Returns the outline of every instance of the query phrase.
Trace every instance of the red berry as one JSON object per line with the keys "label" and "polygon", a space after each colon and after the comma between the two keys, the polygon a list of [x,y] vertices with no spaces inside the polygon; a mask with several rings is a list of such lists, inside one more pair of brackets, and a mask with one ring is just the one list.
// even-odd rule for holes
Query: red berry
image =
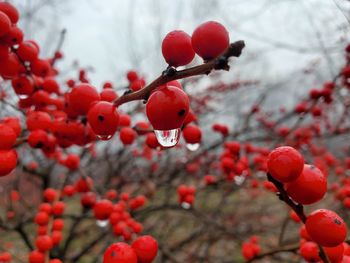
{"label": "red berry", "polygon": [[14,90],[17,95],[31,95],[34,91],[34,86],[32,80],[25,76],[18,76],[12,79],[12,86]]}
{"label": "red berry", "polygon": [[47,132],[46,132],[43,130],[35,130],[31,132],[30,133],[28,137],[28,144],[33,148],[43,148],[47,143],[49,139]]}
{"label": "red berry", "polygon": [[29,263],[45,263],[45,255],[41,252],[37,251],[39,250],[34,250],[29,253]]}
{"label": "red berry", "polygon": [[37,213],[34,219],[35,223],[39,225],[39,226],[43,226],[47,225],[49,221],[49,217],[48,213],[44,212],[41,212]]}
{"label": "red berry", "polygon": [[98,220],[104,220],[108,219],[111,214],[113,210],[113,203],[110,201],[106,199],[102,200],[101,200],[96,203],[93,209],[94,211],[95,218]]}
{"label": "red berry", "polygon": [[89,192],[82,195],[81,200],[81,205],[86,208],[91,208],[95,205],[96,201],[96,194],[93,193],[93,192]]}
{"label": "red berry", "polygon": [[120,139],[124,145],[131,145],[134,141],[137,135],[133,128],[127,127],[123,127],[120,131]]}
{"label": "red berry", "polygon": [[148,100],[146,106],[146,110],[147,116],[152,125],[155,130],[169,130],[176,129],[181,127],[184,121],[189,110],[189,101],[188,97],[184,91],[175,87],[166,87],[158,90],[153,93]]}
{"label": "red berry", "polygon": [[200,128],[198,126],[194,125],[187,125],[183,130],[183,136],[186,142],[190,144],[196,144],[201,142],[202,133]]}
{"label": "red berry", "polygon": [[325,194],[327,190],[327,179],[323,173],[316,167],[311,165],[307,165],[305,164],[302,172],[300,176],[294,181],[286,184],[286,190],[289,196],[295,201],[301,204],[308,205],[317,202],[322,199]]}
{"label": "red berry", "polygon": [[56,216],[61,216],[64,212],[65,208],[65,204],[63,202],[59,201],[60,202],[55,202],[52,206],[52,214]]}
{"label": "red berry", "polygon": [[72,185],[66,185],[63,190],[65,196],[66,196],[70,197],[74,195],[75,191],[75,187]]}
{"label": "red berry", "polygon": [[0,11],[0,36],[3,36],[7,34],[10,30],[11,26],[11,22],[9,18],[5,13],[1,11],[1,8]]}
{"label": "red berry", "polygon": [[50,202],[51,202],[55,201],[58,195],[56,190],[52,188],[47,188],[44,192],[43,194],[45,201]]}
{"label": "red berry", "polygon": [[0,11],[6,14],[11,21],[11,23],[16,24],[18,22],[19,18],[19,13],[17,9],[13,5],[8,2],[1,2],[0,5]]}
{"label": "red berry", "polygon": [[11,254],[7,252],[2,252],[4,253],[0,253],[0,262],[5,262],[3,263],[11,262],[12,258]]}
{"label": "red berry", "polygon": [[10,150],[16,142],[17,136],[14,130],[9,126],[5,124],[1,124],[0,122],[0,150]]}
{"label": "red berry", "polygon": [[162,43],[162,50],[163,56],[167,63],[171,66],[177,67],[186,65],[190,63],[193,59],[195,55],[191,42],[191,38],[188,34],[183,31],[176,30],[167,34]]}
{"label": "red berry", "polygon": [[119,125],[122,126],[130,126],[131,124],[131,117],[127,114],[120,114],[119,117],[120,117],[119,120]]}
{"label": "red berry", "polygon": [[117,242],[119,243],[115,243],[108,247],[104,254],[104,256],[103,263],[138,263],[136,254],[132,248],[127,244],[122,242]]}
{"label": "red berry", "polygon": [[81,84],[76,86],[75,86],[69,94],[69,103],[72,109],[73,110],[79,114],[84,115],[86,115],[88,112],[93,103],[97,102],[100,100],[100,96],[96,90],[92,85],[86,84]]}
{"label": "red berry", "polygon": [[61,242],[62,238],[62,233],[61,231],[53,230],[51,236],[53,245],[55,246],[59,244]]}
{"label": "red berry", "polygon": [[29,61],[29,62],[37,60],[39,52],[39,51],[35,45],[31,42],[27,41],[23,41],[19,46],[17,50],[17,54],[19,58],[23,61]]}
{"label": "red berry", "polygon": [[342,261],[344,251],[344,247],[343,243],[335,247],[324,247],[324,249],[331,263],[338,263],[342,262],[341,259]]}
{"label": "red berry", "polygon": [[87,117],[90,125],[95,134],[102,137],[106,137],[108,139],[113,136],[117,129],[119,121],[119,115],[115,107],[112,103],[101,101],[92,106],[89,111]]}
{"label": "red berry", "polygon": [[147,235],[139,237],[133,242],[132,247],[136,254],[138,259],[138,263],[151,263],[155,258],[157,254],[158,248],[158,244],[156,240],[152,237]]}
{"label": "red berry", "polygon": [[308,262],[317,262],[320,260],[319,255],[319,250],[317,244],[313,242],[306,242],[300,246],[300,255]]}
{"label": "red berry", "polygon": [[39,208],[39,212],[46,212],[47,214],[51,214],[51,210],[52,208],[50,204],[48,203],[43,203],[41,204],[40,204]]}
{"label": "red berry", "polygon": [[61,231],[64,227],[64,221],[61,219],[55,219],[53,222],[52,226],[52,230]]}
{"label": "red berry", "polygon": [[115,91],[111,88],[104,88],[100,94],[101,99],[102,101],[113,102],[116,98],[117,100],[118,96]]}
{"label": "red berry", "polygon": [[129,87],[132,91],[137,91],[141,89],[145,86],[145,82],[144,79],[136,79],[138,80],[134,80],[133,83],[132,81]]}
{"label": "red berry", "polygon": [[83,178],[85,177],[82,177],[78,179],[75,185],[75,189],[80,193],[85,193],[90,191],[93,185],[93,180],[89,177]]}
{"label": "red berry", "polygon": [[59,90],[60,88],[57,82],[54,78],[50,77],[46,77],[43,82],[42,85],[43,90],[49,93],[54,93],[59,94]]}
{"label": "red berry", "polygon": [[10,173],[16,167],[17,163],[17,154],[15,150],[0,150],[0,176],[4,176]]}
{"label": "red berry", "polygon": [[302,156],[298,151],[291,147],[287,146],[283,146],[275,149],[270,153],[268,157],[267,164],[268,172],[277,180],[284,183],[293,181],[297,179],[300,175],[303,169],[304,165],[304,160]]}
{"label": "red berry", "polygon": [[225,27],[219,23],[214,21],[209,21],[202,24],[196,28],[192,35],[192,45],[195,52],[205,60],[209,60],[214,58],[218,56],[224,52],[228,48],[229,44],[229,35]]}
{"label": "red berry", "polygon": [[80,157],[78,155],[74,154],[70,154],[68,155],[67,156],[67,157],[65,161],[65,165],[68,169],[73,170],[75,170],[79,168],[80,162]]}
{"label": "red berry", "polygon": [[35,243],[39,251],[44,252],[52,249],[53,246],[51,237],[47,235],[40,235],[42,236],[38,236]]}
{"label": "red berry", "polygon": [[44,77],[45,77],[50,73],[51,67],[48,61],[40,59],[37,59],[31,62],[31,69],[33,74],[37,76]]}
{"label": "red berry", "polygon": [[342,218],[338,216],[335,212],[329,210],[323,209],[319,209],[310,214],[307,218],[305,225],[308,233],[312,239],[314,241],[322,246],[330,247],[334,247],[339,245],[345,241],[347,234],[347,228],[345,223]]}
{"label": "red berry", "polygon": [[160,146],[157,139],[155,134],[152,132],[151,132],[147,134],[145,144],[146,142],[147,146],[151,148],[151,149],[155,149]]}
{"label": "red berry", "polygon": [[3,78],[7,79],[12,78],[19,74],[21,67],[22,67],[18,58],[17,55],[11,52],[6,60],[2,61],[0,64],[0,74],[1,74]]}
{"label": "red berry", "polygon": [[127,78],[130,83],[138,79],[138,75],[136,71],[132,71],[132,70],[128,72],[127,73]]}
{"label": "red berry", "polygon": [[10,29],[10,31],[3,37],[3,41],[7,44],[9,45],[13,45],[20,44],[23,40],[23,31],[19,28],[17,26],[13,25]]}
{"label": "red berry", "polygon": [[27,117],[26,124],[29,131],[37,130],[38,129],[47,130],[50,128],[51,124],[51,118],[49,114],[45,112],[37,111],[33,111],[35,112],[30,112]]}
{"label": "red berry", "polygon": [[0,122],[1,123],[5,124],[13,129],[17,137],[18,136],[19,136],[21,132],[21,125],[19,119],[16,117],[7,117],[3,119]]}

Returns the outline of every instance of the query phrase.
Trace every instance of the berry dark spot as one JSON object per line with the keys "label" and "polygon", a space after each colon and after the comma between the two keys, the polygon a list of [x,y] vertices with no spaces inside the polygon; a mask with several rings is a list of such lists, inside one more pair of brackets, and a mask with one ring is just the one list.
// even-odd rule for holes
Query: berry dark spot
{"label": "berry dark spot", "polygon": [[186,109],[182,109],[178,112],[178,116],[180,116],[180,117],[184,115],[186,111],[184,110]]}
{"label": "berry dark spot", "polygon": [[45,145],[43,143],[39,141],[35,146],[35,148],[41,148]]}
{"label": "berry dark spot", "polygon": [[341,221],[337,219],[334,219],[334,223],[338,225],[341,225]]}
{"label": "berry dark spot", "polygon": [[117,256],[117,253],[114,251],[112,251],[111,255],[113,258]]}
{"label": "berry dark spot", "polygon": [[98,120],[102,122],[103,120],[104,122],[104,116],[100,115],[98,115]]}

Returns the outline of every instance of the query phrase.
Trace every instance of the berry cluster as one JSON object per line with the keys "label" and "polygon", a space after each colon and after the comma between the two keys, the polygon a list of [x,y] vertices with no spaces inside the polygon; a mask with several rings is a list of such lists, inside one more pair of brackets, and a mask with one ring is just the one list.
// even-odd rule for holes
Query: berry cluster
{"label": "berry cluster", "polygon": [[[283,146],[277,148],[270,152],[267,161],[267,170],[274,179],[281,183],[289,197],[301,206],[313,204],[321,200],[327,191],[327,178],[319,169],[311,165],[304,164],[304,159],[300,153],[292,147],[287,146]],[[305,216],[301,210],[295,210],[299,207],[294,207],[295,211],[291,215],[294,221],[299,222],[301,218],[306,227],[303,229],[302,242],[300,253],[306,261],[318,261],[324,259],[324,251],[332,262],[338,262],[343,259],[344,246],[343,244],[347,236],[347,226],[341,217],[334,212],[326,209],[320,209],[313,212],[304,219]],[[319,248],[317,245],[324,247],[323,251],[319,252]],[[281,199],[287,202],[289,200]]]}
{"label": "berry cluster", "polygon": [[108,247],[104,254],[103,263],[151,263],[155,258],[157,254],[158,249],[158,245],[157,241],[150,236],[140,236],[133,242],[131,246],[123,242],[115,243]]}

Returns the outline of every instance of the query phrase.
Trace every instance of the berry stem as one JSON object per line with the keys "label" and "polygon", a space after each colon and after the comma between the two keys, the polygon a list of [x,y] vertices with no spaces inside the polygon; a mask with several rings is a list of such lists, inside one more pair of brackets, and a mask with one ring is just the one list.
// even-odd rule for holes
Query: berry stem
{"label": "berry stem", "polygon": [[220,56],[201,65],[178,71],[173,68],[169,68],[160,76],[152,82],[147,86],[138,91],[125,94],[114,101],[114,106],[119,106],[125,103],[132,101],[139,100],[143,100],[147,99],[152,91],[158,87],[165,84],[170,81],[199,75],[208,74],[213,70],[229,70],[228,59],[231,57],[239,57],[245,45],[244,41],[240,40],[230,44],[229,48]]}
{"label": "berry stem", "polygon": [[[304,208],[302,204],[297,204],[290,198],[288,194],[285,190],[282,183],[281,183],[275,179],[268,173],[267,174],[268,181],[272,182],[276,187],[278,189],[278,193],[277,194],[281,201],[284,201],[288,206],[292,208],[302,221],[305,224],[307,218],[304,212]],[[322,246],[318,245],[319,249],[319,255],[321,259],[322,259],[324,263],[330,263],[329,259]]]}

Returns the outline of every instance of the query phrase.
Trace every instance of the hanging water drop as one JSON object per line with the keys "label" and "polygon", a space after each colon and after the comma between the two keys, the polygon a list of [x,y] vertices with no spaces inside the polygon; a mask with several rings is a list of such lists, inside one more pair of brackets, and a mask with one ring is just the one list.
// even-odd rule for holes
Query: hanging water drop
{"label": "hanging water drop", "polygon": [[96,220],[96,224],[98,227],[105,228],[109,223],[109,221],[107,220]]}
{"label": "hanging water drop", "polygon": [[164,147],[172,147],[176,145],[178,143],[180,135],[180,129],[178,128],[179,129],[165,130],[154,130],[154,132],[160,145]]}
{"label": "hanging water drop", "polygon": [[101,140],[105,140],[103,141],[110,140],[112,137],[112,135],[97,135],[97,137]]}
{"label": "hanging water drop", "polygon": [[17,96],[21,99],[27,99],[28,97],[28,95],[23,95],[21,94]]}
{"label": "hanging water drop", "polygon": [[235,175],[234,180],[237,186],[238,185],[242,185],[243,184],[245,180],[245,176],[236,176]]}
{"label": "hanging water drop", "polygon": [[188,143],[189,144],[186,144],[187,149],[191,151],[195,151],[199,149],[200,145],[199,143],[192,144]]}
{"label": "hanging water drop", "polygon": [[190,204],[186,202],[182,202],[181,205],[182,208],[185,209],[190,209],[191,205]]}

